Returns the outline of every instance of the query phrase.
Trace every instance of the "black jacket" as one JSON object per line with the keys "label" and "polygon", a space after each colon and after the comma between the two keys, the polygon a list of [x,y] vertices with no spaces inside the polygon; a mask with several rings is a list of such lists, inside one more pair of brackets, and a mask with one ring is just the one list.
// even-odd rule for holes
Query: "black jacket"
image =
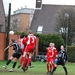
{"label": "black jacket", "polygon": [[65,50],[60,50],[62,51],[59,51],[57,59],[67,61],[68,59],[67,54]]}
{"label": "black jacket", "polygon": [[13,43],[9,45],[10,47],[13,46],[13,51],[14,49],[16,53],[21,54],[21,50],[19,44],[16,42]]}

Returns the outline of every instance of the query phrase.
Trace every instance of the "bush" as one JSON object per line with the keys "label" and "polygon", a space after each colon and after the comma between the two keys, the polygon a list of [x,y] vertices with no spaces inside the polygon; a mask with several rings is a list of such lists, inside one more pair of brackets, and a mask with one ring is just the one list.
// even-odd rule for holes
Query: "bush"
{"label": "bush", "polygon": [[51,42],[55,43],[56,49],[57,47],[58,51],[61,44],[64,45],[65,44],[63,39],[57,34],[36,34],[36,35],[39,39],[39,52],[46,52],[46,47],[48,47],[50,42]]}
{"label": "bush", "polygon": [[67,49],[68,57],[68,61],[73,62],[75,62],[75,46],[68,46],[68,51]]}
{"label": "bush", "polygon": [[24,32],[16,32],[14,33],[18,35],[23,34],[27,34]]}

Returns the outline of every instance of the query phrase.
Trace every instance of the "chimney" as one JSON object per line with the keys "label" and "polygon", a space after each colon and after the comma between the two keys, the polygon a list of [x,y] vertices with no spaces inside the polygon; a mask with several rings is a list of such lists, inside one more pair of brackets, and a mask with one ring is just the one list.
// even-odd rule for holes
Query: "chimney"
{"label": "chimney", "polygon": [[42,2],[42,0],[36,0],[36,8],[41,8]]}

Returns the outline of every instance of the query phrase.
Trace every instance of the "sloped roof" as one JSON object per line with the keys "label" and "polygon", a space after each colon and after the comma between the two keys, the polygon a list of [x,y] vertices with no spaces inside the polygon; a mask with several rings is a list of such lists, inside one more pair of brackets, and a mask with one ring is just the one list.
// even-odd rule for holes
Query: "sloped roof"
{"label": "sloped roof", "polygon": [[1,31],[0,29],[1,32],[5,32],[5,15],[3,3],[3,0],[0,0],[0,25]]}
{"label": "sloped roof", "polygon": [[30,29],[34,31],[32,32],[36,32],[39,25],[43,25],[43,33],[55,33],[57,31],[54,30],[56,26],[53,24],[54,18],[55,13],[56,14],[58,9],[60,9],[62,5],[44,5],[46,4],[43,5],[41,10],[35,10],[34,16],[31,24],[31,28]]}

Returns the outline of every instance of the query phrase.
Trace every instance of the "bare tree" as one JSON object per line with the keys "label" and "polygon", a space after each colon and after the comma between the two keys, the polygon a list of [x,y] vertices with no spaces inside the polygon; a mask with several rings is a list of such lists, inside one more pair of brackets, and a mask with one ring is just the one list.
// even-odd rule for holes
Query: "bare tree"
{"label": "bare tree", "polygon": [[64,35],[65,37],[66,29],[67,27],[68,29],[68,39],[70,42],[73,38],[75,33],[75,7],[73,6],[62,6],[61,9],[59,9],[55,15],[55,20],[54,24],[56,25],[56,31],[59,32],[59,30],[63,28],[63,32],[62,32]]}

